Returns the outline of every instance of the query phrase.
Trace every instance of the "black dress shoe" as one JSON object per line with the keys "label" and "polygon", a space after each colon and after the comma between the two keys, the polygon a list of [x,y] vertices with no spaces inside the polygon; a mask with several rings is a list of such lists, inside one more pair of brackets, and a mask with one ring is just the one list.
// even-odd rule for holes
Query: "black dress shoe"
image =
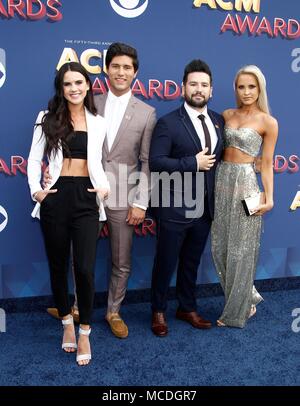
{"label": "black dress shoe", "polygon": [[185,312],[178,310],[177,310],[176,314],[176,318],[189,323],[195,328],[202,329],[208,329],[212,327],[212,323],[211,322],[204,319],[194,311],[195,312]]}
{"label": "black dress shoe", "polygon": [[152,315],[152,323],[151,327],[152,331],[156,336],[163,337],[167,335],[168,333],[168,329],[167,324],[164,313],[160,312],[153,312]]}

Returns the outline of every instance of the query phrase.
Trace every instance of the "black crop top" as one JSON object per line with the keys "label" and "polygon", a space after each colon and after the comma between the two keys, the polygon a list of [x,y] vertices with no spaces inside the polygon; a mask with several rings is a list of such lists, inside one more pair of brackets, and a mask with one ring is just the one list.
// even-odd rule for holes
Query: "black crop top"
{"label": "black crop top", "polygon": [[87,132],[85,131],[75,131],[69,135],[66,140],[69,150],[69,155],[68,153],[64,148],[63,150],[63,157],[66,158],[83,159],[87,160]]}

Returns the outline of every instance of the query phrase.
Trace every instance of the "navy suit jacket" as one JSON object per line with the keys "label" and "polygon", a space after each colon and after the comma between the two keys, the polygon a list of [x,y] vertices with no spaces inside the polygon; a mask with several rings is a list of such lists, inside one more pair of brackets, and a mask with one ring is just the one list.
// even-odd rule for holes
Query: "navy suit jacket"
{"label": "navy suit jacket", "polygon": [[[182,186],[180,190],[171,184],[170,187],[170,207],[162,207],[161,200],[158,208],[152,206],[152,210],[155,216],[160,219],[184,223],[193,221],[189,218],[186,218],[185,211],[193,209],[184,205],[184,181],[183,176],[185,172],[192,172],[192,188],[193,198],[195,198],[197,163],[195,155],[203,149],[198,135],[188,114],[183,105],[179,109],[175,110],[159,119],[153,131],[150,149],[149,164],[151,172],[167,172],[171,174],[178,171],[182,176]],[[208,109],[208,113],[215,127],[218,140],[217,144],[213,153],[216,154],[216,164],[208,171],[204,171],[205,185],[203,193],[207,194],[208,207],[211,218],[213,219],[214,213],[214,196],[215,172],[217,164],[221,157],[223,149],[223,141],[224,119],[220,114]],[[182,193],[182,201],[183,203],[181,207],[175,207],[174,203],[174,199],[178,193]],[[162,191],[162,183],[160,182],[159,186],[160,198]]]}

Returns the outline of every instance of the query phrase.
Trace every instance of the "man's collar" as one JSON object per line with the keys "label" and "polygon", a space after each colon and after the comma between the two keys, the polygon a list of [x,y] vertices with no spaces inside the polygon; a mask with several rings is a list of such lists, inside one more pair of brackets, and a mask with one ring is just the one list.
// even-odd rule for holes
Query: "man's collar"
{"label": "man's collar", "polygon": [[197,117],[201,114],[202,114],[206,117],[209,117],[207,109],[207,105],[205,106],[204,107],[202,112],[200,114],[200,112],[189,105],[188,104],[186,101],[184,104],[184,108],[185,108],[189,116],[193,119],[199,118]]}
{"label": "man's collar", "polygon": [[132,94],[131,89],[128,92],[120,96],[115,96],[111,90],[109,90],[108,95],[108,99],[110,102],[114,102],[118,100],[118,102],[122,103],[128,103],[129,100]]}

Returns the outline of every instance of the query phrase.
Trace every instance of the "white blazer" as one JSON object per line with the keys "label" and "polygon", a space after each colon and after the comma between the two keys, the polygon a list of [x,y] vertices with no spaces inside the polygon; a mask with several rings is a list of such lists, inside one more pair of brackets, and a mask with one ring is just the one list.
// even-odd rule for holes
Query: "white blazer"
{"label": "white blazer", "polygon": [[[108,181],[102,165],[102,147],[106,133],[106,123],[104,118],[98,115],[94,116],[85,108],[86,121],[87,125],[87,163],[90,180],[94,188],[103,188],[110,189]],[[42,164],[46,142],[45,136],[40,125],[34,127],[33,138],[30,153],[28,159],[27,173],[31,196],[34,201],[36,201],[33,197],[34,193],[43,189],[41,185]],[[53,150],[49,159],[49,172],[52,178],[51,184],[47,186],[49,188],[55,184],[60,175],[63,163],[63,154],[61,146],[55,155]],[[99,218],[101,221],[106,220],[103,204],[98,195],[97,202],[99,206]],[[31,214],[32,217],[40,218],[40,203],[37,202]],[[41,123],[43,117],[47,111],[41,111],[36,120],[36,124]]]}

